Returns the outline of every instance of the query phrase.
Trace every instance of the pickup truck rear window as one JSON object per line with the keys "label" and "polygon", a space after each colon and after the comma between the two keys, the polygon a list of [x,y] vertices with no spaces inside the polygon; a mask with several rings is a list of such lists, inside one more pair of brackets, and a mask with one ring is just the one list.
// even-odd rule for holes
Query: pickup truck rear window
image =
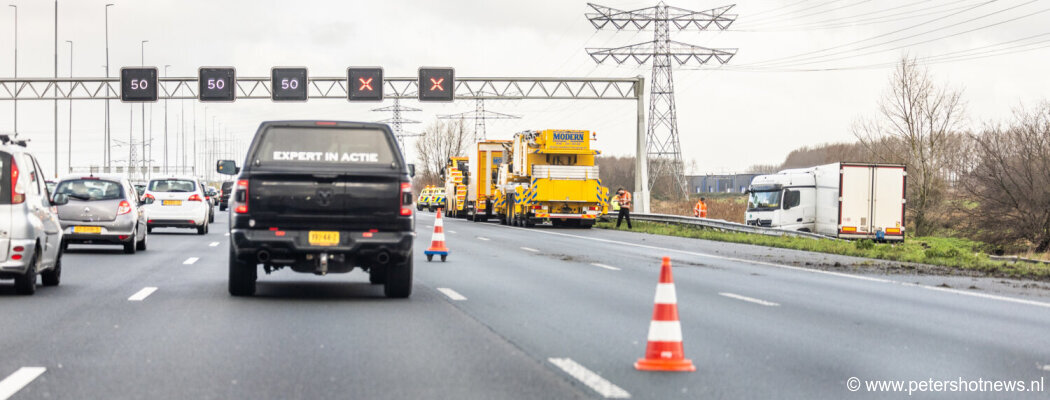
{"label": "pickup truck rear window", "polygon": [[357,165],[389,165],[396,160],[393,147],[384,131],[375,129],[288,127],[275,127],[266,131],[262,137],[254,158],[255,165],[307,165],[313,167],[338,167],[350,164]]}
{"label": "pickup truck rear window", "polygon": [[56,194],[64,194],[73,199],[84,201],[117,200],[125,198],[121,184],[112,181],[93,179],[73,179],[59,182],[55,191]]}

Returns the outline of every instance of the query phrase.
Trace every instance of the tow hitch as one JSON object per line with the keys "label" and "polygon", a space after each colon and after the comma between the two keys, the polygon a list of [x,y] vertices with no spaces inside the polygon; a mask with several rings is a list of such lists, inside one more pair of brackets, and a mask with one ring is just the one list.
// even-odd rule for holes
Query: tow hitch
{"label": "tow hitch", "polygon": [[328,265],[329,257],[327,253],[321,253],[319,257],[318,269],[314,274],[323,276],[327,274],[328,270]]}

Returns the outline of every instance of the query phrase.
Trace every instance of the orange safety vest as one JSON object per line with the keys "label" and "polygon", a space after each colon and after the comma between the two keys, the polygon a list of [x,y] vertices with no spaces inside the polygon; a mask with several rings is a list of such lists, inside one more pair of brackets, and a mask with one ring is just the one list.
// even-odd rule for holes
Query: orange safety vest
{"label": "orange safety vest", "polygon": [[701,218],[707,218],[708,212],[707,206],[705,202],[699,200],[694,207],[694,216]]}
{"label": "orange safety vest", "polygon": [[617,196],[620,207],[630,209],[632,200],[630,192],[625,191],[622,195]]}

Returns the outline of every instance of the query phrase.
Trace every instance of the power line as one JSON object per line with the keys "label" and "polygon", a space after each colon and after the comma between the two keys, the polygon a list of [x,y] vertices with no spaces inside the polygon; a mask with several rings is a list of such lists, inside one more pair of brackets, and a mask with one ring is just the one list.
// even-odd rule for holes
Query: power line
{"label": "power line", "polygon": [[[800,66],[835,61],[896,50],[949,38],[996,26],[1041,14],[1050,11],[1050,7],[1042,10],[1032,13],[986,25],[980,27],[935,38],[891,48],[846,56],[822,60],[788,63],[776,63],[780,66]],[[939,30],[952,27],[975,20],[1010,10],[1011,9],[1032,3],[1039,0],[1033,0],[1026,3],[1004,10],[991,14],[965,21],[946,27],[933,30],[886,42],[862,47],[845,52],[840,52],[823,56],[816,58],[823,58],[834,55],[848,53],[854,51],[866,49],[921,36]],[[774,63],[774,67],[779,66]]]}
{"label": "power line", "polygon": [[[999,0],[989,0],[982,3],[969,7],[964,10],[913,25],[904,28],[856,41],[846,43],[826,48],[798,54],[791,56],[782,57],[765,60],[750,64],[744,64],[748,66],[760,66],[764,64],[779,64],[785,61],[795,59],[809,59],[821,56],[815,56],[805,57],[813,54],[822,53],[836,49],[847,47],[884,37],[919,27],[960,14],[997,1]],[[875,44],[877,45],[886,44],[884,43]]]}
{"label": "power line", "polygon": [[757,24],[762,25],[775,24],[790,20],[801,19],[807,18],[840,10],[857,6],[866,3],[873,1],[871,0],[862,0],[855,3],[851,3],[843,6],[829,9],[799,16],[789,17],[761,22],[756,22]]}
{"label": "power line", "polygon": [[[741,29],[747,31],[786,31],[809,30],[820,30],[863,26],[889,22],[896,22],[954,11],[970,6],[973,3],[968,4],[964,1],[954,2],[955,1],[912,10],[900,11],[912,6],[919,5],[924,2],[912,3],[908,5],[892,7],[870,12],[852,15],[847,17],[831,18],[819,21],[805,22],[789,25]],[[892,14],[878,15],[888,12],[896,12]],[[936,10],[946,7],[951,7],[946,10]],[[853,20],[860,17],[867,17],[857,20]],[[929,2],[934,0],[925,0]]]}
{"label": "power line", "polygon": [[766,14],[788,8],[792,7],[799,4],[804,3],[812,0],[801,0],[799,1],[782,6],[753,13],[750,15],[754,16]]}
{"label": "power line", "polygon": [[812,6],[797,10],[791,11],[776,15],[762,18],[758,18],[753,21],[756,23],[765,20],[771,20],[796,13],[807,11],[827,5],[835,3],[844,0],[831,0],[829,1],[825,1]]}

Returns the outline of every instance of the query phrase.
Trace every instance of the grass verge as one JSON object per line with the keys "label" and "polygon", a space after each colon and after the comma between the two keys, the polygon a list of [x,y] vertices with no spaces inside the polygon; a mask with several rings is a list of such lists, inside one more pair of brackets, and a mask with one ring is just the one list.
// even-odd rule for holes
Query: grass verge
{"label": "grass verge", "polygon": [[[1050,280],[1050,265],[1033,263],[993,261],[982,251],[983,243],[958,238],[924,237],[909,238],[903,243],[876,243],[870,240],[852,241],[842,241],[787,237],[777,237],[754,234],[720,231],[679,225],[637,221],[632,221],[635,232],[747,244],[824,253],[904,262],[928,264],[982,272],[989,275],[1042,280]],[[603,229],[615,229],[615,222],[598,222],[595,227]]]}

